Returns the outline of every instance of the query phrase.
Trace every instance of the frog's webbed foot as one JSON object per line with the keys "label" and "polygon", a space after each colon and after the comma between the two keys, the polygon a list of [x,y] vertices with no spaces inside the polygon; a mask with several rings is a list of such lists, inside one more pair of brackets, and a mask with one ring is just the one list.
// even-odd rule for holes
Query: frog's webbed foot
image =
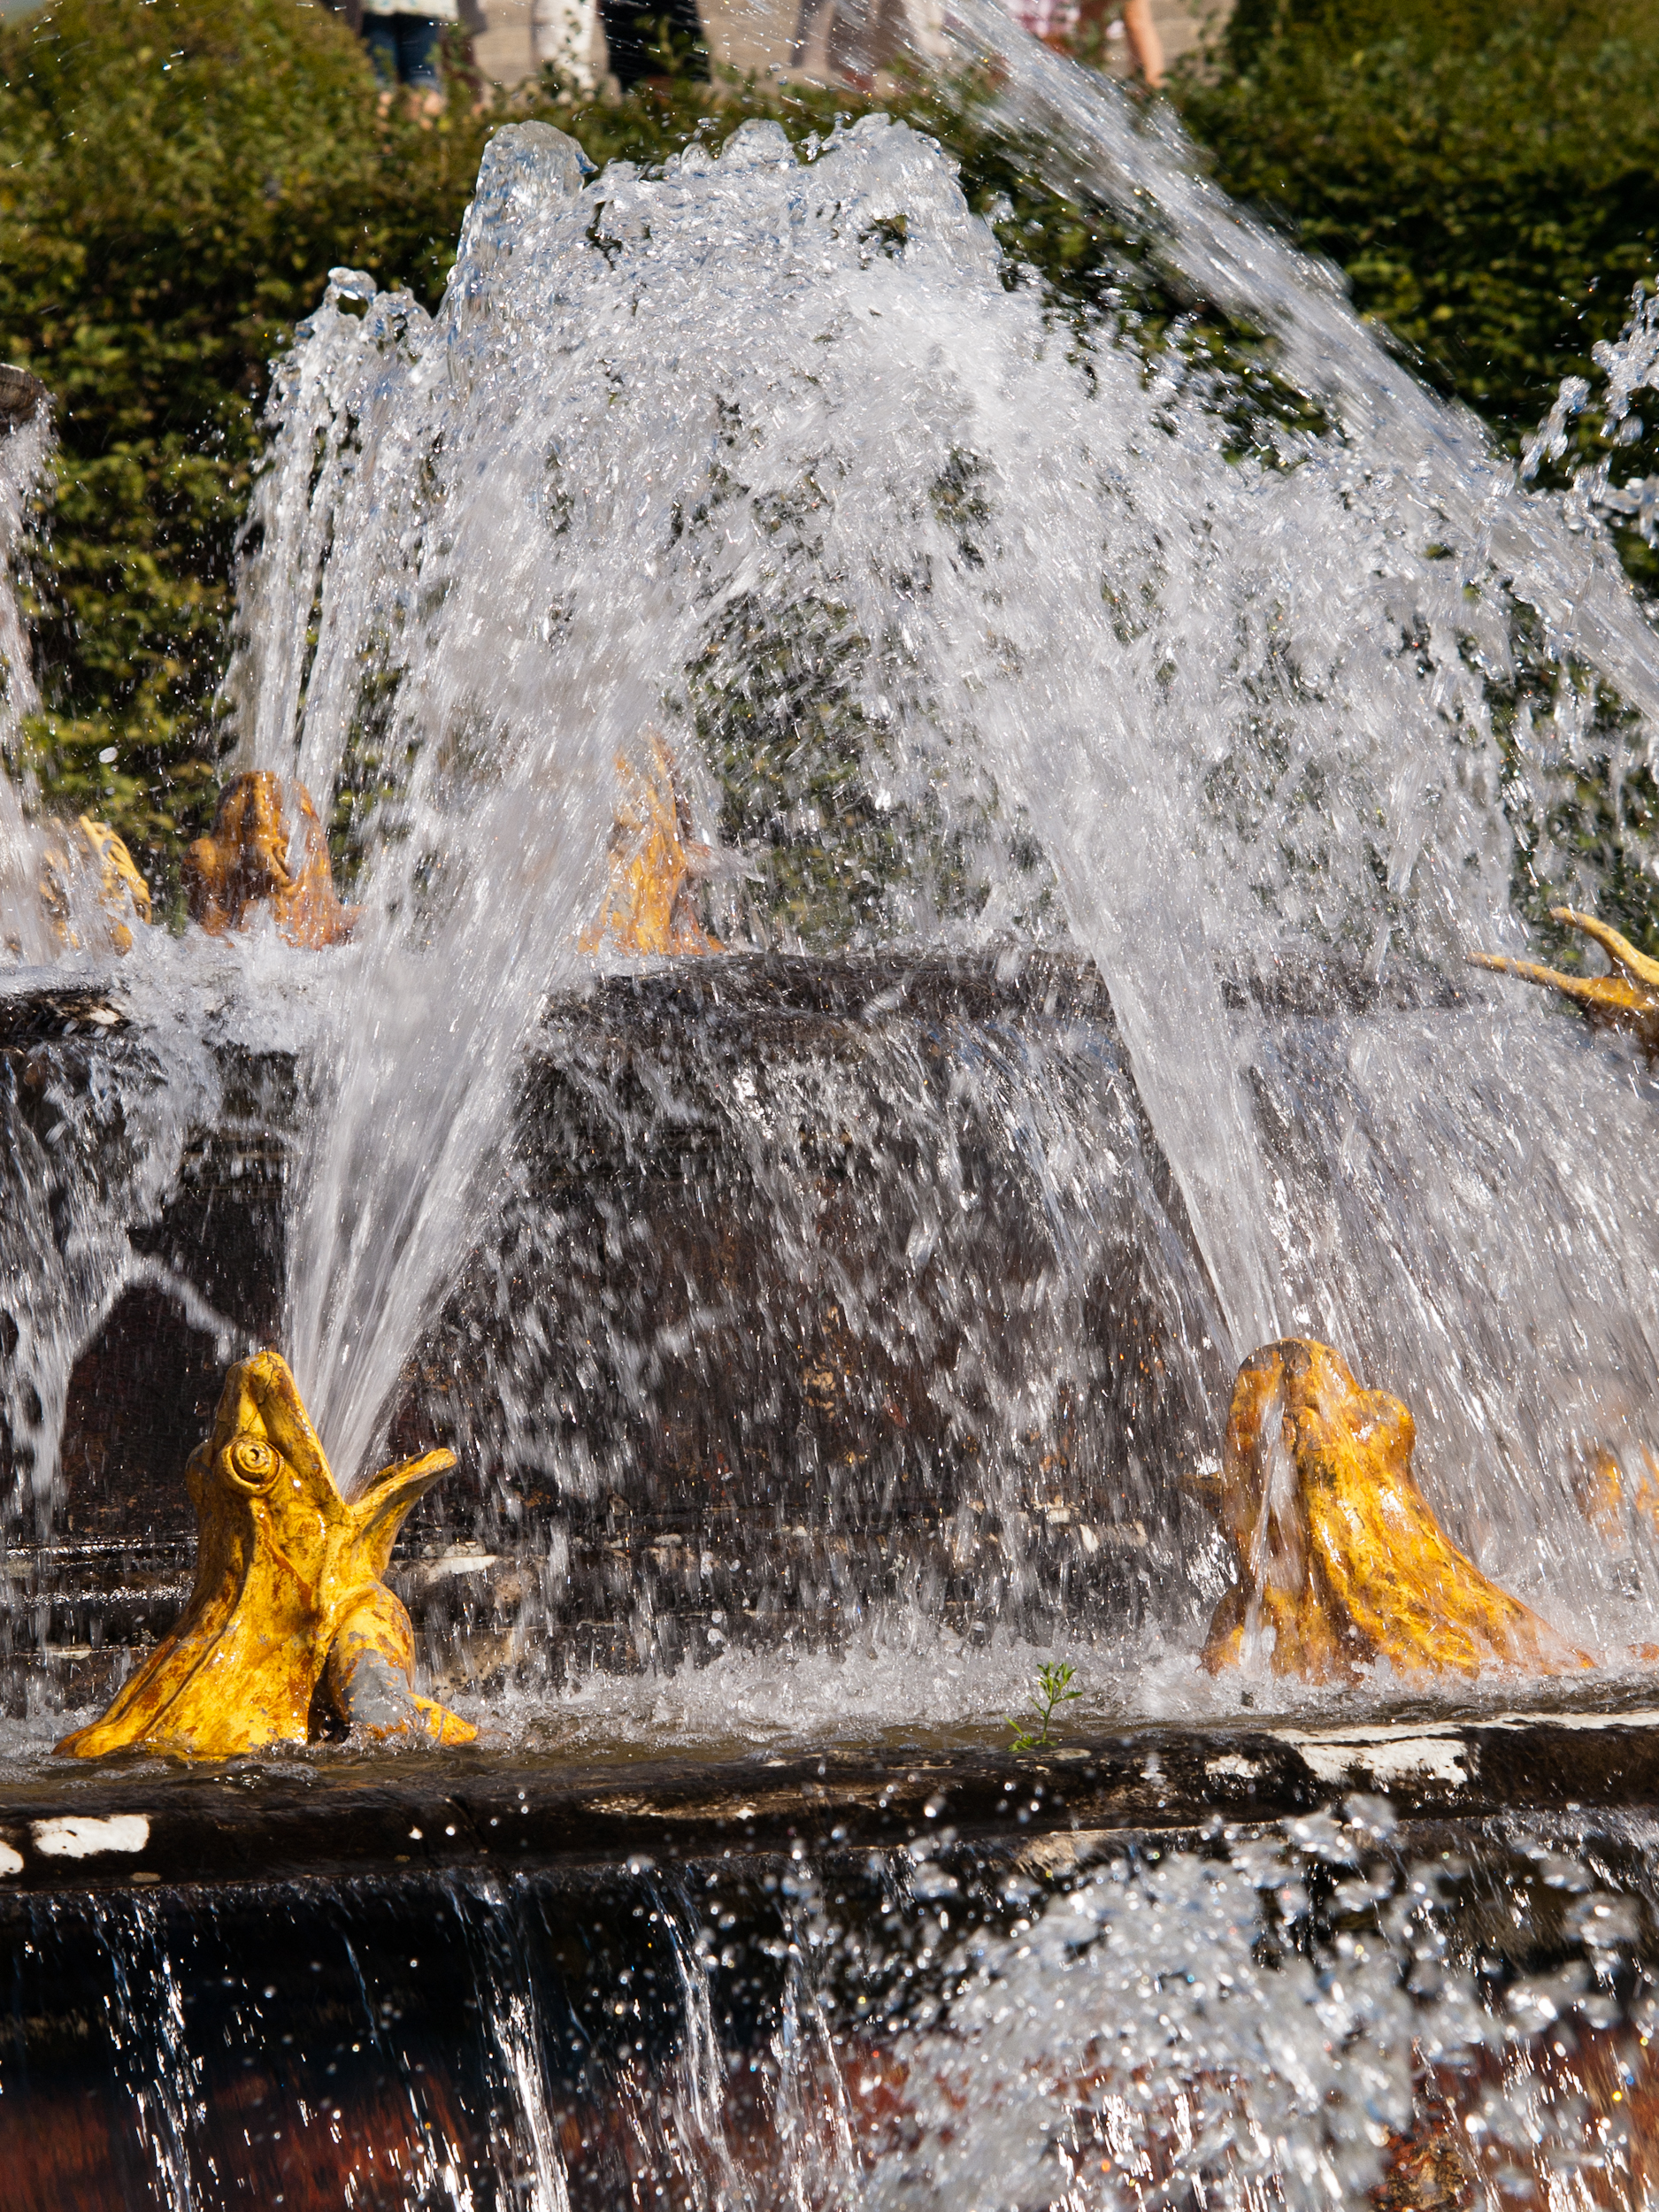
{"label": "frog's webbed foot", "polygon": [[1659,1058],[1659,962],[1642,955],[1620,933],[1594,918],[1564,907],[1551,910],[1552,918],[1578,931],[1601,946],[1611,964],[1608,973],[1594,977],[1572,976],[1538,964],[1484,953],[1470,955],[1471,964],[1506,973],[1553,988],[1581,1007],[1594,1025],[1616,1029],[1635,1035],[1650,1059]]}
{"label": "frog's webbed foot", "polygon": [[414,1633],[408,1612],[394,1594],[379,1584],[365,1588],[360,1600],[349,1608],[330,1647],[322,1678],[323,1694],[349,1732],[378,1741],[400,1737],[426,1738],[444,1744],[467,1743],[476,1738],[476,1727],[414,1689]]}

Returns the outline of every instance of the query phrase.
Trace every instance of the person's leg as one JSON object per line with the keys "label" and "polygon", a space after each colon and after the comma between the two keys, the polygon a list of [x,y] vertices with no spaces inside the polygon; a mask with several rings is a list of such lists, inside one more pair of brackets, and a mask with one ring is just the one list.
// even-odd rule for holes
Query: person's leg
{"label": "person's leg", "polygon": [[873,91],[875,77],[874,43],[870,0],[848,0],[848,5],[838,2],[833,12],[826,45],[826,64],[831,73],[852,88],[866,95]]}
{"label": "person's leg", "polygon": [[663,23],[687,52],[687,76],[705,79],[709,73],[708,51],[695,0],[600,0],[600,13],[606,38],[609,67],[624,92],[663,73],[659,33]]}
{"label": "person's leg", "polygon": [[710,67],[710,53],[697,0],[668,0],[664,12],[686,51],[688,75],[700,80],[709,79]]}
{"label": "person's leg", "polygon": [[595,0],[533,0],[531,21],[533,58],[538,69],[551,66],[585,95],[595,89],[593,51],[596,12]]}
{"label": "person's leg", "polygon": [[440,112],[444,104],[442,83],[439,65],[441,24],[433,18],[404,12],[391,19],[398,26],[398,74],[419,111],[430,114]]}
{"label": "person's leg", "polygon": [[399,43],[396,26],[397,19],[376,14],[365,16],[362,25],[362,34],[374,74],[384,96],[394,89],[399,80]]}
{"label": "person's leg", "polygon": [[1123,11],[1124,27],[1133,58],[1148,88],[1156,91],[1163,86],[1165,71],[1163,44],[1152,19],[1148,0],[1127,0]]}

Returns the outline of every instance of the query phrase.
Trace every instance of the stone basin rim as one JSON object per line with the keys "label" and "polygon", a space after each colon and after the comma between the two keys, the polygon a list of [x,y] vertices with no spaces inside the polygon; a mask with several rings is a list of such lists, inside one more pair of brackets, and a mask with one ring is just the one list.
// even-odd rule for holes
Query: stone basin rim
{"label": "stone basin rim", "polygon": [[0,1782],[0,1897],[93,1890],[472,1871],[499,1872],[840,1850],[908,1850],[919,1858],[941,1842],[1024,1845],[1048,1835],[1212,1832],[1338,1811],[1351,1800],[1385,1801],[1397,1820],[1471,1823],[1526,1812],[1659,1816],[1659,1707],[1619,1713],[1495,1714],[1481,1720],[1320,1726],[1139,1728],[1072,1739],[1039,1755],[972,1748],[601,1762],[549,1752],[480,1748],[191,1764],[141,1758]]}

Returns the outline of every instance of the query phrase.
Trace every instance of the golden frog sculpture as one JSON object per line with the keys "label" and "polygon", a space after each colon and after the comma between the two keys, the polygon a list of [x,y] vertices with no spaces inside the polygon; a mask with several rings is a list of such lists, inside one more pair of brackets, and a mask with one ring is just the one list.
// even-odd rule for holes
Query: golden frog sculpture
{"label": "golden frog sculpture", "polygon": [[211,1436],[190,1456],[185,1474],[199,1525],[194,1593],[178,1624],[122,1687],[102,1718],[63,1739],[58,1751],[88,1758],[136,1746],[201,1757],[227,1757],[279,1742],[306,1743],[319,1705],[369,1736],[414,1735],[453,1744],[473,1739],[473,1726],[413,1691],[414,1633],[404,1607],[381,1582],[400,1525],[413,1505],[456,1461],[440,1449],[382,1470],[352,1502],[341,1495],[286,1361],[266,1350],[230,1368]]}
{"label": "golden frog sculpture", "polygon": [[1255,1636],[1272,1630],[1271,1670],[1315,1680],[1345,1677],[1379,1659],[1403,1673],[1450,1671],[1470,1676],[1495,1663],[1555,1674],[1596,1663],[1482,1573],[1446,1536],[1412,1478],[1415,1425],[1406,1406],[1386,1393],[1362,1389],[1336,1351],[1310,1340],[1292,1339],[1258,1349],[1243,1363],[1234,1385],[1216,1504],[1238,1563],[1239,1579],[1215,1610],[1202,1658],[1211,1673],[1241,1663]]}
{"label": "golden frog sculpture", "polygon": [[[279,933],[290,945],[319,949],[345,940],[358,918],[358,910],[343,905],[335,893],[326,833],[310,793],[303,784],[265,770],[237,776],[222,793],[212,830],[189,845],[181,870],[189,917],[211,934],[223,934],[243,928],[263,907],[271,909]],[[298,832],[298,868],[290,868],[296,826]]]}
{"label": "golden frog sculpture", "polygon": [[701,926],[695,908],[695,883],[710,872],[713,849],[693,840],[691,810],[673,752],[658,731],[646,732],[650,766],[643,772],[619,754],[615,764],[620,787],[609,847],[609,881],[598,915],[578,939],[580,950],[591,954],[605,948],[622,955],[696,955],[721,951],[723,946]]}
{"label": "golden frog sculpture", "polygon": [[[41,857],[40,899],[54,934],[68,949],[83,950],[81,933],[90,913],[110,948],[123,955],[133,949],[134,924],[150,925],[152,919],[151,894],[123,841],[108,825],[82,814],[71,825],[52,825],[51,834],[58,841],[48,843]],[[77,897],[77,891],[89,884],[91,899]]]}
{"label": "golden frog sculpture", "polygon": [[1603,947],[1611,965],[1609,973],[1594,977],[1573,976],[1535,963],[1482,952],[1470,956],[1470,964],[1515,976],[1559,991],[1581,1008],[1594,1027],[1612,1029],[1634,1035],[1651,1061],[1659,1059],[1659,963],[1640,953],[1617,931],[1593,917],[1566,907],[1551,909],[1552,918],[1578,931]]}

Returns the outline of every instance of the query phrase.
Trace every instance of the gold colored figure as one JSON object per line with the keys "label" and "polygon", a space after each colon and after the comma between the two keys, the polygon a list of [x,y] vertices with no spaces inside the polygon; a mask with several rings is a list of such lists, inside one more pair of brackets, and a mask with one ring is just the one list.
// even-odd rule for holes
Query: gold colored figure
{"label": "gold colored figure", "polygon": [[1604,1445],[1595,1448],[1580,1471],[1575,1486],[1578,1502],[1586,1521],[1609,1551],[1624,1550],[1632,1526],[1646,1524],[1650,1533],[1659,1533],[1659,1461],[1643,1446],[1631,1455],[1640,1464],[1632,1484],[1618,1455]]}
{"label": "gold colored figure", "polygon": [[72,884],[76,877],[93,876],[97,902],[104,916],[109,946],[120,954],[129,952],[134,941],[131,923],[150,924],[152,918],[151,893],[121,839],[110,826],[82,813],[70,830],[63,826],[64,844],[48,846],[42,856],[39,896],[56,936],[73,950],[81,949],[73,924]]}
{"label": "gold colored figure", "polygon": [[381,1470],[356,1502],[342,1498],[286,1361],[269,1350],[231,1367],[219,1405],[213,1434],[191,1455],[185,1475],[199,1522],[196,1587],[180,1622],[117,1694],[103,1718],[64,1739],[58,1750],[86,1758],[138,1746],[195,1756],[225,1758],[278,1742],[307,1742],[319,1688],[347,1723],[371,1735],[423,1734],[445,1744],[471,1740],[472,1725],[413,1692],[413,1631],[403,1606],[380,1581],[405,1514],[455,1462],[443,1449]]}
{"label": "gold colored figure", "polygon": [[[303,785],[265,770],[241,774],[223,791],[211,833],[190,844],[181,871],[190,918],[211,934],[223,934],[244,926],[259,906],[269,904],[280,935],[296,947],[319,949],[346,939],[357,918],[357,909],[343,906],[335,894],[326,833],[310,794]],[[290,872],[292,811],[297,814],[300,852],[297,872]]]}
{"label": "gold colored figure", "polygon": [[1239,1371],[1230,1410],[1217,1505],[1238,1561],[1239,1580],[1216,1609],[1202,1658],[1211,1673],[1240,1663],[1250,1632],[1273,1630],[1272,1671],[1318,1680],[1351,1675],[1362,1665],[1385,1659],[1401,1672],[1475,1672],[1496,1663],[1554,1674],[1595,1663],[1487,1578],[1444,1535],[1410,1472],[1416,1428],[1408,1408],[1389,1394],[1361,1389],[1336,1352],[1310,1340],[1290,1339],[1253,1352]]}
{"label": "gold colored figure", "polygon": [[1575,928],[1602,946],[1612,965],[1609,973],[1590,978],[1574,976],[1533,963],[1480,952],[1469,956],[1472,964],[1557,989],[1582,1007],[1594,1027],[1606,1027],[1632,1033],[1638,1039],[1650,1061],[1659,1058],[1659,963],[1641,954],[1619,933],[1594,918],[1563,907],[1550,910],[1553,919]]}
{"label": "gold colored figure", "polygon": [[580,935],[580,949],[591,954],[605,947],[623,955],[707,954],[724,949],[698,924],[694,903],[695,881],[709,872],[712,849],[693,841],[690,810],[672,752],[660,733],[649,731],[650,772],[643,774],[618,754],[616,764],[621,789],[610,841],[610,880],[598,916]]}

